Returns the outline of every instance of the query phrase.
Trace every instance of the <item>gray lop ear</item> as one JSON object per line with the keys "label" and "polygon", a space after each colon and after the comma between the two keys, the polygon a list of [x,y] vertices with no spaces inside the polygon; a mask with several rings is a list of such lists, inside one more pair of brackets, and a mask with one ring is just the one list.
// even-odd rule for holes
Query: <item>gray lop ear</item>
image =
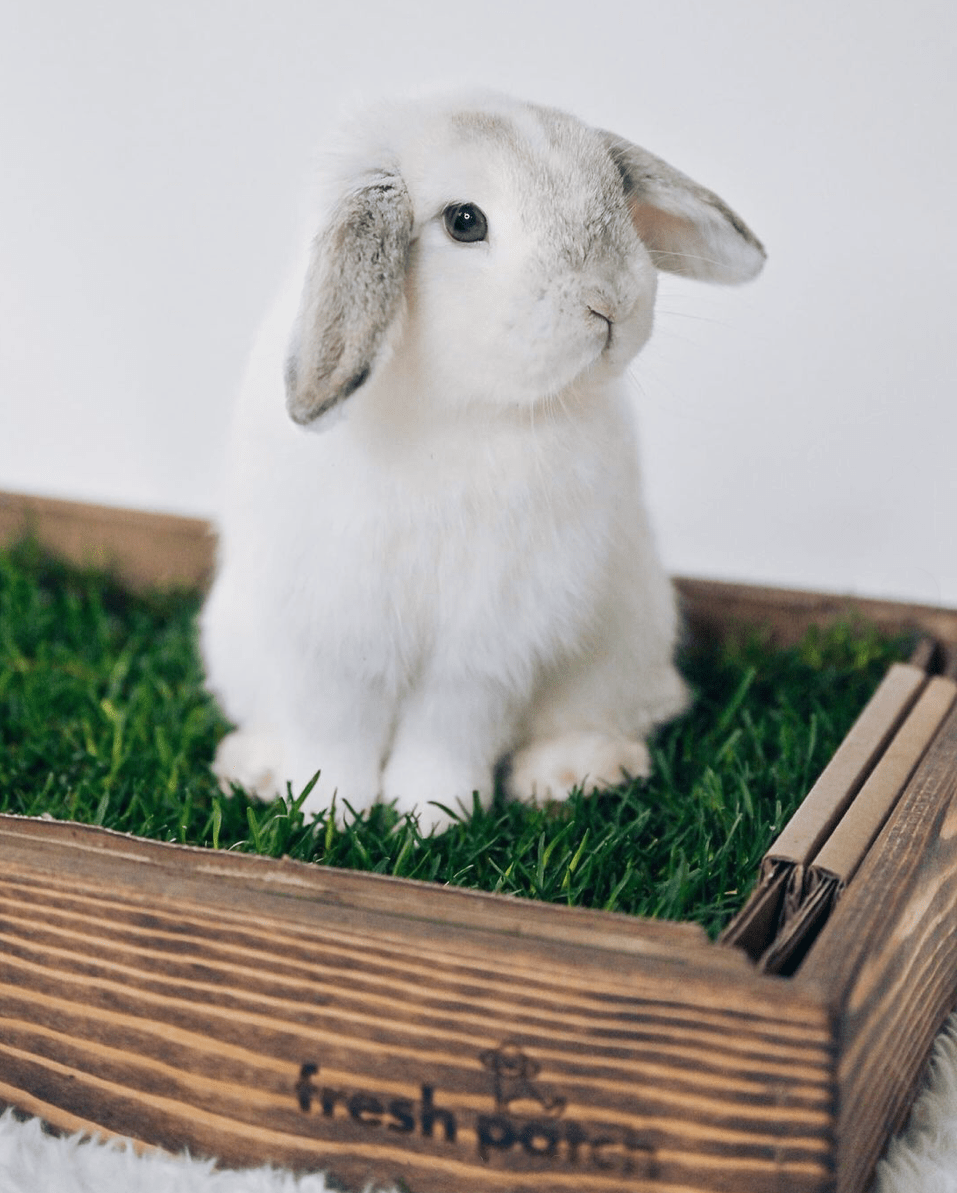
{"label": "gray lop ear", "polygon": [[635,227],[658,268],[700,280],[728,283],[747,282],[760,272],[766,257],[764,248],[747,226],[719,197],[658,158],[615,134],[601,133],[622,178]]}
{"label": "gray lop ear", "polygon": [[357,390],[370,375],[391,324],[402,308],[405,276],[413,225],[412,203],[407,189],[400,175],[384,171],[370,173],[340,199],[327,226],[314,241],[286,369],[286,407],[295,423],[309,424]]}

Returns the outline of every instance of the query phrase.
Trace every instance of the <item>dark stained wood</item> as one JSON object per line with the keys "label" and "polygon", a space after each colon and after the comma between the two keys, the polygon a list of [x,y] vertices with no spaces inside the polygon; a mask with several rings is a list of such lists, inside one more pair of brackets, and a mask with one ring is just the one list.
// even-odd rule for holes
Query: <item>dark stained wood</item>
{"label": "dark stained wood", "polygon": [[957,711],[951,713],[794,981],[796,990],[817,990],[835,1017],[835,1033],[840,1045],[837,1079],[841,1091],[838,1145],[839,1191],[849,1193],[864,1188],[888,1134],[900,1124],[912,1100],[917,1076],[937,1031],[957,1000]]}
{"label": "dark stained wood", "polygon": [[0,818],[0,1097],[63,1127],[87,1126],[172,1149],[186,1147],[238,1164],[271,1160],[302,1169],[321,1167],[350,1182],[403,1179],[414,1189],[559,1189],[821,1190],[831,1183],[834,1100],[830,1022],[813,997],[792,996],[778,980],[756,976],[742,956],[703,941],[694,930],[458,892],[454,914],[442,908],[447,892],[408,882],[365,883],[357,875],[142,842],[73,825]]}

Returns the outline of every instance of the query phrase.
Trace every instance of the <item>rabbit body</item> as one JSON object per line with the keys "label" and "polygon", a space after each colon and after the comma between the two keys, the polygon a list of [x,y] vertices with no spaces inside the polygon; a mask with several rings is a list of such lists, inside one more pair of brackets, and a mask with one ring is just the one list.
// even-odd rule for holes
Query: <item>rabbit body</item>
{"label": "rabbit body", "polygon": [[[646,735],[682,708],[687,697],[672,660],[677,628],[674,595],[657,556],[642,501],[634,418],[623,370],[651,333],[657,267],[681,267],[726,281],[756,272],[764,253],[745,227],[713,196],[641,150],[565,115],[496,95],[382,106],[351,127],[330,171],[320,228],[255,344],[233,426],[216,577],[200,621],[208,683],[237,727],[221,744],[214,767],[222,780],[267,795],[319,775],[305,808],[327,808],[335,792],[358,810],[381,798],[420,812],[423,827],[447,824],[446,807],[492,796],[495,767],[506,762],[508,788],[517,798],[563,797],[573,785],[606,786],[649,771]],[[637,174],[676,194],[656,231]]]}

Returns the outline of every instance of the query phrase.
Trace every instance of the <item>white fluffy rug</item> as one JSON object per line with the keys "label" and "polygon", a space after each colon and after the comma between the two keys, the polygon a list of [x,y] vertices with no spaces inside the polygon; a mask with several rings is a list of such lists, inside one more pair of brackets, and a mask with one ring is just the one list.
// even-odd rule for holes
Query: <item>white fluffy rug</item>
{"label": "white fluffy rug", "polygon": [[950,1018],[936,1041],[920,1096],[914,1106],[905,1129],[891,1141],[879,1166],[873,1193],[957,1193],[957,1012]]}
{"label": "white fluffy rug", "polygon": [[[80,1137],[58,1138],[45,1134],[37,1120],[19,1121],[9,1111],[0,1117],[0,1193],[326,1193],[327,1187],[320,1175],[300,1177],[271,1168],[240,1171],[216,1170],[212,1162],[163,1155],[137,1156],[130,1146],[120,1143],[104,1144]],[[957,1014],[953,1015],[938,1038],[921,1093],[905,1130],[890,1143],[885,1158],[881,1161],[873,1193],[957,1193]]]}
{"label": "white fluffy rug", "polygon": [[327,1193],[328,1187],[320,1175],[300,1177],[272,1168],[237,1171],[215,1169],[213,1162],[155,1154],[139,1156],[124,1142],[100,1143],[78,1135],[60,1138],[45,1134],[38,1119],[18,1122],[9,1110],[0,1117],[0,1192],[5,1193]]}

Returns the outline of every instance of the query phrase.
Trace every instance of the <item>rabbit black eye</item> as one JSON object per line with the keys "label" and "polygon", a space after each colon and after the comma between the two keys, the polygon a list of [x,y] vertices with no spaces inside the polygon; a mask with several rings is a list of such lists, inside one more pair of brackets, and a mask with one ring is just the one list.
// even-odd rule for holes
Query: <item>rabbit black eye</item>
{"label": "rabbit black eye", "polygon": [[444,222],[449,235],[456,241],[468,243],[481,241],[487,238],[488,224],[484,213],[475,205],[470,203],[451,204],[444,210]]}

